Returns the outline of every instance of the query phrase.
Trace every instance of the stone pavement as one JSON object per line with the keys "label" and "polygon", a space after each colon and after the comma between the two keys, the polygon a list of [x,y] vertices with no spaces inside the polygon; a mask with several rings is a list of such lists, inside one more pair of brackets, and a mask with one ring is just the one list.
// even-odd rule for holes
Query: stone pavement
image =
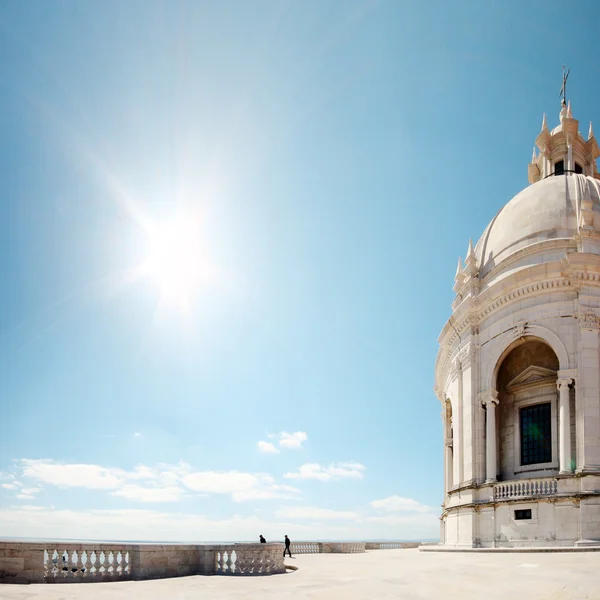
{"label": "stone pavement", "polygon": [[329,600],[382,599],[422,600],[427,599],[456,599],[517,600],[523,598],[534,600],[600,600],[600,552],[566,553],[485,554],[473,553],[422,553],[414,549],[372,551],[362,554],[320,554],[301,555],[285,561],[300,568],[296,571],[281,575],[261,577],[243,577],[197,576],[152,581],[84,584],[0,585],[0,599],[5,600],[145,600],[165,600],[259,598],[305,598]]}

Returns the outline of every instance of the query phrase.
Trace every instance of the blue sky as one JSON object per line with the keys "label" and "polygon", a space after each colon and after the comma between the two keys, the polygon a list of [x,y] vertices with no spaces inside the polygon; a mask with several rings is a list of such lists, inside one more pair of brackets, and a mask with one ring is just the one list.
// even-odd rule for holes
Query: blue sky
{"label": "blue sky", "polygon": [[592,1],[532,3],[357,1],[157,2],[156,1],[7,3],[0,8],[0,266],[2,277],[0,304],[0,536],[185,540],[226,540],[266,538],[435,538],[443,489],[441,412],[432,388],[438,334],[449,314],[456,261],[502,205],[527,185],[527,166],[544,111],[551,127],[558,119],[561,64],[572,66],[568,94],[585,135],[590,119],[600,124],[600,37]]}

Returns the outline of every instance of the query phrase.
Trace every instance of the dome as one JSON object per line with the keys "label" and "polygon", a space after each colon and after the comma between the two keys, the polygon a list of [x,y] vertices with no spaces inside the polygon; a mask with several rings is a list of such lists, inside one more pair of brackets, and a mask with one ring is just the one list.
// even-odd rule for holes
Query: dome
{"label": "dome", "polygon": [[518,194],[500,210],[485,230],[475,249],[475,254],[480,267],[479,271],[481,279],[501,262],[522,249],[536,243],[563,238],[572,238],[578,232],[577,217],[582,201],[591,200],[597,212],[594,217],[594,227],[600,229],[600,180],[581,174],[572,174],[565,176],[552,176],[531,185]]}

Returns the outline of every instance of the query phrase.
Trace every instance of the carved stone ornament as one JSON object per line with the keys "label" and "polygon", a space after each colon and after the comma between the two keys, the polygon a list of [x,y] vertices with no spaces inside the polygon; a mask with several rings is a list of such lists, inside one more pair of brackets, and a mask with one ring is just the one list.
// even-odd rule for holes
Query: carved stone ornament
{"label": "carved stone ornament", "polygon": [[527,322],[523,321],[522,321],[516,324],[516,330],[517,336],[519,339],[524,337],[526,334]]}
{"label": "carved stone ornament", "polygon": [[465,370],[471,365],[475,358],[477,350],[474,344],[469,343],[466,347],[462,348],[455,359],[460,369]]}
{"label": "carved stone ornament", "polygon": [[581,202],[581,225],[580,225],[583,230],[594,231],[594,207],[592,199],[586,199]]}
{"label": "carved stone ornament", "polygon": [[498,405],[498,393],[495,389],[491,388],[487,390],[478,394],[478,398],[483,406],[488,406],[486,405],[491,404]]}
{"label": "carved stone ornament", "polygon": [[600,318],[594,313],[590,311],[585,312],[581,312],[578,316],[579,321],[581,329],[589,329],[596,330],[600,329]]}
{"label": "carved stone ornament", "polygon": [[520,373],[506,385],[506,390],[512,394],[527,389],[545,384],[549,384],[554,385],[556,381],[556,371],[542,367],[531,365],[525,369]]}
{"label": "carved stone ornament", "polygon": [[556,382],[557,388],[559,390],[569,387],[573,381],[571,378],[558,378]]}

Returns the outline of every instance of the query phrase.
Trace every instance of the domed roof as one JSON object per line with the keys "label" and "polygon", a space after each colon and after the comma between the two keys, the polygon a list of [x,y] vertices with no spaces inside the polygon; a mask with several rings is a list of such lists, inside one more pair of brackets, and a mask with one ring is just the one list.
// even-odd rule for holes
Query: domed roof
{"label": "domed roof", "polygon": [[592,200],[596,212],[594,226],[600,228],[600,180],[580,174],[549,177],[531,185],[518,194],[500,210],[485,230],[475,249],[475,255],[480,266],[479,271],[480,277],[484,277],[494,266],[529,245],[547,240],[563,238],[571,238],[578,232],[577,217],[582,200]]}

